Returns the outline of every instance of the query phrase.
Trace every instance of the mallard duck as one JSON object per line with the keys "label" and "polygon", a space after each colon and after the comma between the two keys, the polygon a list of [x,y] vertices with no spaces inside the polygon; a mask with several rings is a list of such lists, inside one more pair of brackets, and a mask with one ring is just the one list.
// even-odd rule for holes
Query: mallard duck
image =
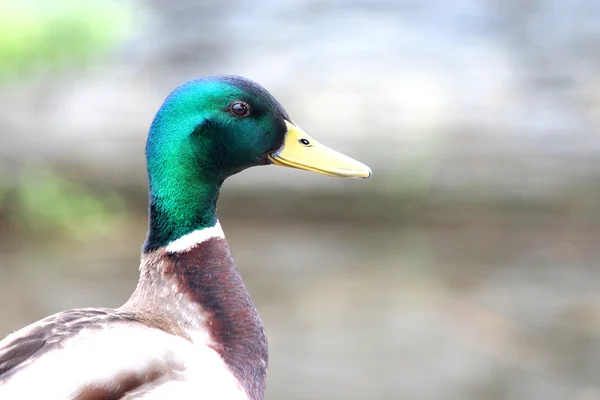
{"label": "mallard duck", "polygon": [[331,176],[367,178],[372,174],[367,166],[320,144],[296,126],[278,101],[258,84],[236,75],[199,78],[179,86],[167,97],[151,124],[146,146],[149,187],[149,230],[142,250],[139,282],[130,299],[118,309],[90,308],[65,311],[43,319],[10,335],[0,342],[0,399],[231,399],[263,399],[266,382],[268,354],[267,341],[261,320],[239,274],[216,214],[216,205],[220,189],[226,178],[249,167],[270,164],[308,170]]}

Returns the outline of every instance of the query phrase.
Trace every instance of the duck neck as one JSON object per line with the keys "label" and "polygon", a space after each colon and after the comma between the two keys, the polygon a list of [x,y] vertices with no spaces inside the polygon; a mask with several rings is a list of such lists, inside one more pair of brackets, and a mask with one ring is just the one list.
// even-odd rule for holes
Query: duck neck
{"label": "duck neck", "polygon": [[158,177],[151,177],[149,184],[150,189],[149,218],[149,230],[143,249],[143,253],[148,253],[159,248],[164,247],[193,232],[213,227],[217,224],[216,205],[222,181],[218,182],[184,179],[179,180],[170,176],[168,186],[157,184]]}

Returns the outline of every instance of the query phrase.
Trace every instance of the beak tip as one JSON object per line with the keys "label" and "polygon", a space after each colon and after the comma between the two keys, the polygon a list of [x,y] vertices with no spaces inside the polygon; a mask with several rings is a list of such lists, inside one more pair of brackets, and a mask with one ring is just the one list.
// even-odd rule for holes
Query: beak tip
{"label": "beak tip", "polygon": [[362,167],[363,167],[360,175],[358,176],[357,177],[361,179],[367,179],[371,178],[372,174],[372,170],[367,166],[363,164],[362,163]]}

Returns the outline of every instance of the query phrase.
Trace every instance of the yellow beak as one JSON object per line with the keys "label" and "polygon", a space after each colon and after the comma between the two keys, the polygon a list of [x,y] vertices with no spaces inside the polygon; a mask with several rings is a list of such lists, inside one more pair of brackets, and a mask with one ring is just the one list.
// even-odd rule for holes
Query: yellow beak
{"label": "yellow beak", "polygon": [[369,178],[372,173],[369,167],[351,158],[333,150],[317,142],[299,128],[286,120],[287,131],[283,147],[269,155],[269,159],[276,165],[290,167],[315,172],[329,176],[342,177]]}

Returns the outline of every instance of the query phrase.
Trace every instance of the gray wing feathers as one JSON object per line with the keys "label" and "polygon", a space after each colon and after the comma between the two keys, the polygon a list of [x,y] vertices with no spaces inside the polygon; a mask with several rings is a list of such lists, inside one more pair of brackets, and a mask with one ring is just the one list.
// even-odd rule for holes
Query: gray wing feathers
{"label": "gray wing feathers", "polygon": [[80,309],[67,311],[47,317],[9,336],[0,343],[0,382],[32,360],[59,346],[62,341],[78,334],[83,328],[100,329],[104,324],[121,320],[132,320],[132,316],[115,310],[90,308],[91,309]]}

